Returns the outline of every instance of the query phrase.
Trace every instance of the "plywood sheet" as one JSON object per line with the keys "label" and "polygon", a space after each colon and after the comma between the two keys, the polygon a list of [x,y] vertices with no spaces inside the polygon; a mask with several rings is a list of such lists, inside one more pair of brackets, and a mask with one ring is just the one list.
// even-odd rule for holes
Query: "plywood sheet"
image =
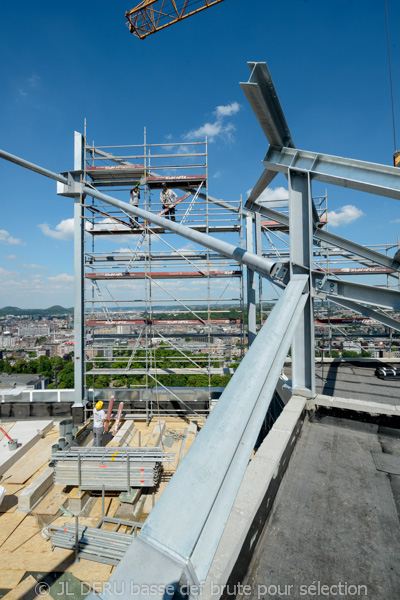
{"label": "plywood sheet", "polygon": [[99,563],[87,560],[82,558],[78,564],[72,564],[68,569],[76,578],[83,582],[87,582],[91,587],[95,587],[96,592],[100,591],[98,583],[95,586],[96,582],[107,582],[111,573],[111,566],[106,564]]}
{"label": "plywood sheet", "polygon": [[28,451],[26,455],[16,462],[10,470],[5,473],[4,479],[9,476],[8,483],[23,484],[43,466],[46,464],[51,454],[51,447],[54,442],[54,436],[46,436],[46,438],[40,440]]}
{"label": "plywood sheet", "polygon": [[[17,552],[18,556],[23,555],[29,559],[30,556],[40,553],[51,553],[51,549],[50,542],[44,539],[41,534],[37,526],[35,532],[32,528],[33,535],[19,546]],[[11,544],[9,547],[12,548]]]}
{"label": "plywood sheet", "polygon": [[18,569],[25,569],[25,571],[39,572],[64,571],[74,559],[74,555],[73,551],[60,548],[55,548],[53,552],[51,550],[51,543],[47,542],[46,550],[43,550],[42,542],[35,535],[31,541],[30,548],[25,551],[23,547],[15,553],[4,553],[8,558],[9,564],[17,563]]}
{"label": "plywood sheet", "polygon": [[114,517],[116,512],[120,505],[120,500],[119,502],[118,498],[112,498],[112,499],[107,512],[106,515],[110,517]]}
{"label": "plywood sheet", "polygon": [[2,600],[32,600],[36,598],[35,587],[37,585],[37,581],[30,575],[22,581],[11,591],[4,596]]}
{"label": "plywood sheet", "polygon": [[[93,518],[97,518],[99,521],[102,515],[102,499],[101,497],[96,500],[96,501],[91,511],[90,512],[90,517]],[[104,508],[104,514],[106,515],[112,499],[110,498],[105,497]]]}
{"label": "plywood sheet", "polygon": [[0,548],[3,544],[24,519],[26,515],[22,513],[5,513],[0,516]]}
{"label": "plywood sheet", "polygon": [[28,515],[18,526],[12,533],[4,542],[2,546],[1,551],[8,551],[13,552],[16,550],[36,534],[38,533],[38,528],[36,518]]}
{"label": "plywood sheet", "polygon": [[43,515],[56,515],[59,509],[59,506],[63,506],[68,499],[69,498],[68,494],[64,493],[63,490],[65,486],[63,485],[55,485],[37,506],[34,510],[34,514]]}
{"label": "plywood sheet", "polygon": [[20,581],[25,573],[25,570],[16,570],[14,571],[8,570],[4,571],[0,571],[0,589],[14,589]]}

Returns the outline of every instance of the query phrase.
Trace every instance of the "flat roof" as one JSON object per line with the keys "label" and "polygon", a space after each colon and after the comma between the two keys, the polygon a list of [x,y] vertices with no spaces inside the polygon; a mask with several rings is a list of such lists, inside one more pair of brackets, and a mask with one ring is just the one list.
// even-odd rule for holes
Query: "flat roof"
{"label": "flat roof", "polygon": [[[315,369],[316,377],[316,393],[336,397],[388,404],[394,406],[400,404],[400,381],[391,381],[379,379],[375,374],[376,367],[385,367],[385,361],[362,361],[352,360],[328,362],[316,359]],[[285,364],[284,371],[290,380],[292,375],[291,364]],[[390,363],[390,367],[400,367],[400,363]]]}
{"label": "flat roof", "polygon": [[273,598],[381,598],[393,600],[399,598],[400,580],[400,565],[398,558],[400,551],[400,476],[394,474],[393,462],[400,462],[400,431],[339,418],[323,417],[315,421],[305,420],[303,429],[278,492],[273,508],[252,561],[246,583],[252,591],[246,599]]}

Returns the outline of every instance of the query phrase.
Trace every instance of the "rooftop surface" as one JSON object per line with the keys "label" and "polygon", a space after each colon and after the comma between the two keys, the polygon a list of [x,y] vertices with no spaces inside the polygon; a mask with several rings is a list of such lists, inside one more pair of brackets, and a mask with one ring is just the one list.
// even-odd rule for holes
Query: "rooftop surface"
{"label": "rooftop surface", "polygon": [[301,435],[293,454],[251,565],[246,583],[251,586],[251,594],[245,598],[358,598],[398,600],[400,585],[400,531],[399,522],[400,500],[400,431],[332,417],[324,417],[316,422],[305,421]]}
{"label": "rooftop surface", "polygon": [[[390,381],[379,379],[375,374],[376,368],[385,366],[386,362],[370,361],[360,361],[354,360],[322,362],[318,360],[315,365],[316,381],[316,393],[350,399],[357,399],[369,402],[377,402],[394,406],[400,404],[400,381]],[[284,372],[291,380],[291,364],[286,364]],[[399,367],[400,363],[390,363],[390,367]]]}
{"label": "rooftop surface", "polygon": [[[7,461],[15,455],[8,450],[5,435],[0,431],[0,485],[4,486],[6,493],[0,505],[0,598],[7,600],[32,600],[36,599],[35,585],[42,580],[50,585],[63,575],[73,576],[88,588],[100,592],[103,585],[109,579],[114,567],[82,558],[78,564],[74,564],[74,552],[58,547],[51,551],[51,542],[44,539],[41,534],[42,528],[47,525],[60,526],[73,523],[74,518],[62,513],[64,509],[71,509],[71,502],[82,499],[84,510],[79,524],[95,527],[102,515],[102,499],[98,492],[79,492],[77,487],[58,485],[51,485],[29,511],[21,509],[20,495],[48,469],[51,447],[59,439],[59,427],[52,421],[36,421],[28,420],[17,422],[0,422],[0,426],[12,437],[18,438],[22,445],[15,453],[16,460],[10,466]],[[161,441],[166,444],[166,450],[174,454],[174,459],[164,464],[164,471],[160,482],[156,488],[143,488],[140,497],[134,505],[119,500],[119,492],[105,492],[105,516],[144,522],[161,495],[173,473],[195,439],[195,428],[189,429],[190,423],[184,419],[169,417],[163,419],[153,419],[148,425],[143,421],[124,421],[116,437],[103,436],[108,446],[155,446]],[[93,436],[90,432],[81,445],[92,445]],[[61,600],[71,596],[71,592],[64,595],[57,592],[56,596]],[[124,534],[129,528],[122,526],[119,531]],[[107,524],[103,529],[113,529],[114,525]]]}

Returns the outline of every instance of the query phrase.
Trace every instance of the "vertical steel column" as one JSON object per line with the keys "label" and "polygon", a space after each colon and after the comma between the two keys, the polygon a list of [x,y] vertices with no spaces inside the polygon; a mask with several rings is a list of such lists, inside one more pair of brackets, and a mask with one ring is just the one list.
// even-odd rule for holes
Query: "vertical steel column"
{"label": "vertical steel column", "polygon": [[[84,407],[84,373],[85,357],[84,322],[84,210],[82,204],[81,194],[75,194],[74,197],[74,401],[73,408]],[[74,171],[78,171],[83,170],[84,159],[83,150],[83,137],[79,132],[74,132]]]}
{"label": "vertical steel column", "polygon": [[[255,221],[255,252],[258,256],[262,256],[262,242],[261,219],[261,213],[254,213]],[[258,299],[259,305],[260,327],[262,327],[263,321],[263,302],[262,304],[263,296],[263,286],[262,288],[263,279],[259,274],[258,277],[259,298]]]}
{"label": "vertical steel column", "polygon": [[[247,268],[247,307],[248,315],[247,319],[248,325],[248,347],[250,347],[256,336],[256,288],[255,279],[256,279],[254,270]],[[246,217],[246,250],[249,252],[253,252],[253,218],[251,214]]]}
{"label": "vertical steel column", "polygon": [[[303,273],[307,270],[311,276],[313,256],[313,202],[311,194],[311,182],[309,173],[289,170],[288,176],[289,192],[289,216],[291,275]],[[315,388],[315,349],[314,328],[313,301],[310,294],[306,304],[292,343],[292,379],[293,393],[304,393],[308,395],[313,395]],[[311,291],[311,277],[309,287]]]}

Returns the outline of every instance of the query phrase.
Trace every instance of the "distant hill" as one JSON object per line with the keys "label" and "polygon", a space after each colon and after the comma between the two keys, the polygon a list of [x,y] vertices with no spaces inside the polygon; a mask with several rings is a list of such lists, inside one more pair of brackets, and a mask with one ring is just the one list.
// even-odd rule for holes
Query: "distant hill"
{"label": "distant hill", "polygon": [[73,308],[65,308],[59,305],[55,305],[46,309],[22,309],[17,307],[11,306],[7,306],[0,309],[0,316],[13,315],[19,316],[20,315],[27,315],[50,316],[68,314],[73,314]]}

